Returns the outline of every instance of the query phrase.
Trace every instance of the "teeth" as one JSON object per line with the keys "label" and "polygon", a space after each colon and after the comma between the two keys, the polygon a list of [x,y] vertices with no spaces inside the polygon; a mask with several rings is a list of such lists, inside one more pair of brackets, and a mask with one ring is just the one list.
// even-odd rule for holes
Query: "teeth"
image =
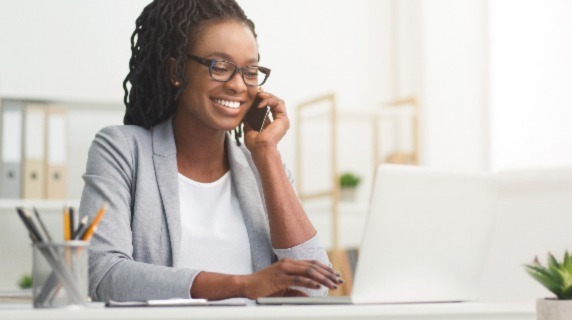
{"label": "teeth", "polygon": [[224,106],[234,109],[238,108],[240,106],[240,102],[234,101],[230,101],[219,99],[214,99],[215,102]]}

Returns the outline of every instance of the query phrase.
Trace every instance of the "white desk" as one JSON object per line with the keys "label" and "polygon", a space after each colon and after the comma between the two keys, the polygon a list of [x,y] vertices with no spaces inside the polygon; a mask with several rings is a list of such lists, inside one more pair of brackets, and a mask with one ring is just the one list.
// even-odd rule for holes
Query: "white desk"
{"label": "white desk", "polygon": [[34,310],[29,306],[0,305],[0,319],[24,319],[28,320],[37,319],[45,320],[58,319],[115,319],[119,320],[138,319],[206,319],[210,320],[235,319],[270,319],[274,320],[291,319],[301,320],[332,319],[349,319],[354,320],[365,319],[404,320],[511,320],[536,320],[534,303],[528,305],[500,304],[458,303],[456,304],[383,305],[339,306],[256,306],[234,307],[189,307],[167,308],[109,308],[74,310],[54,309]]}

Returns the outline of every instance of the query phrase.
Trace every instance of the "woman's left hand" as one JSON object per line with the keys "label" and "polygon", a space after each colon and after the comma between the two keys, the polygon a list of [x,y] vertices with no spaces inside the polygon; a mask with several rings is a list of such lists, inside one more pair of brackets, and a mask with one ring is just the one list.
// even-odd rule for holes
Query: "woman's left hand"
{"label": "woman's left hand", "polygon": [[261,91],[258,94],[262,100],[258,106],[253,105],[252,108],[263,106],[269,106],[273,119],[272,124],[267,118],[262,132],[258,132],[254,130],[246,123],[244,125],[245,143],[247,147],[253,154],[268,147],[275,148],[279,142],[286,133],[289,128],[290,124],[286,111],[286,107],[283,100],[267,92]]}

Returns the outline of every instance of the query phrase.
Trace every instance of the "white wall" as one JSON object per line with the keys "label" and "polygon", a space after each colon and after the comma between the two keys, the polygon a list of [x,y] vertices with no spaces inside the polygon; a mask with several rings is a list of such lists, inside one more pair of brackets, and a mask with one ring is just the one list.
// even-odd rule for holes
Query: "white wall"
{"label": "white wall", "polygon": [[492,138],[491,161],[493,169],[498,170],[517,168],[572,166],[572,128],[570,121],[572,114],[572,2],[568,0],[525,1],[513,0],[497,0],[489,2],[491,43],[491,134]]}
{"label": "white wall", "polygon": [[137,0],[123,1],[103,0],[99,1],[31,0],[20,1],[8,0],[0,0],[0,96],[33,97],[41,99],[121,103],[123,95],[122,82],[127,73],[130,54],[129,38],[134,29],[135,21],[146,1]]}
{"label": "white wall", "polygon": [[487,45],[485,35],[486,28],[485,9],[485,1],[477,0],[440,0],[422,2],[422,67],[423,87],[421,116],[422,120],[422,163],[432,166],[473,169],[487,169],[487,148],[486,144],[487,103],[486,97],[487,83]]}

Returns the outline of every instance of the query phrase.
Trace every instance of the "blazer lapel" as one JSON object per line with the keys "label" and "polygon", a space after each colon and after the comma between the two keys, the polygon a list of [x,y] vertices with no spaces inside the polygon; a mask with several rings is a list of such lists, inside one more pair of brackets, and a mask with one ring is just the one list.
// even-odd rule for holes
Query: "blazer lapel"
{"label": "blazer lapel", "polygon": [[230,170],[247,230],[249,239],[254,271],[260,270],[268,266],[272,263],[273,251],[271,246],[271,242],[267,217],[265,211],[264,199],[261,193],[261,186],[256,176],[257,172],[253,163],[249,163],[246,157],[240,148],[236,145],[234,140],[227,136],[226,143],[228,153]]}
{"label": "blazer lapel", "polygon": [[176,148],[172,126],[172,117],[152,128],[153,150],[153,162],[157,181],[162,201],[168,232],[171,248],[171,260],[172,266],[177,266],[180,248],[180,243],[182,235],[180,217],[180,210],[178,184],[178,171],[176,155]]}

